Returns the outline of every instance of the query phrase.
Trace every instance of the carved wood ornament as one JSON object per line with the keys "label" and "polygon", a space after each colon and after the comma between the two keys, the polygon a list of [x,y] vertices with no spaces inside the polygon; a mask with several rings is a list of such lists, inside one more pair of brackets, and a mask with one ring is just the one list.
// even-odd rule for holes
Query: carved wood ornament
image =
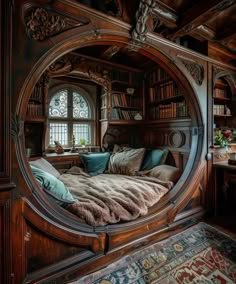
{"label": "carved wood ornament", "polygon": [[203,81],[204,77],[204,70],[203,66],[191,60],[181,58],[181,61],[189,72],[193,78],[195,82],[199,85],[201,85]]}
{"label": "carved wood ornament", "polygon": [[146,39],[147,28],[147,24],[146,23],[154,8],[156,4],[156,1],[154,0],[141,0],[139,6],[139,8],[136,14],[136,26],[132,32],[132,39],[136,42],[140,43],[144,43]]}
{"label": "carved wood ornament", "polygon": [[62,32],[76,27],[85,25],[89,23],[89,20],[84,18],[77,19],[77,20],[62,16],[55,12],[47,10],[44,8],[39,7],[35,7],[25,11],[24,20],[27,34],[35,40],[42,41],[52,36],[54,36]]}
{"label": "carved wood ornament", "polygon": [[46,72],[48,78],[58,77],[66,75],[73,73],[80,73],[84,76],[88,77],[91,80],[102,86],[107,92],[112,90],[111,89],[111,82],[110,78],[109,78],[106,70],[102,68],[101,67],[100,65],[88,60],[76,55],[73,56],[65,55],[55,62],[49,66],[49,67]]}

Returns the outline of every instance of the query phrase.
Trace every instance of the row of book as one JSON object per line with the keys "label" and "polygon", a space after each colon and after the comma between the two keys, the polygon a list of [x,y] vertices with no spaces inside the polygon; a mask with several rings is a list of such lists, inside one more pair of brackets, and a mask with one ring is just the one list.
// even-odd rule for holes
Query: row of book
{"label": "row of book", "polygon": [[27,115],[30,116],[41,116],[43,115],[43,111],[42,104],[38,104],[34,102],[32,102],[30,101],[27,106]]}
{"label": "row of book", "polygon": [[160,68],[156,68],[156,69],[149,73],[149,76],[150,84],[156,83],[154,82],[162,80],[166,79],[169,79],[170,77],[169,75],[164,69]]}
{"label": "row of book", "polygon": [[31,100],[35,100],[42,101],[43,92],[42,87],[43,89],[42,84],[37,83],[35,86],[35,87],[32,93],[30,98]]}
{"label": "row of book", "polygon": [[125,93],[113,93],[112,96],[112,105],[114,106],[131,107],[140,107],[141,105],[141,99],[143,99],[139,96],[133,96],[129,95],[128,97]]}
{"label": "row of book", "polygon": [[213,109],[213,114],[216,115],[224,115],[226,110],[226,109],[225,105],[222,105],[214,104]]}
{"label": "row of book", "polygon": [[226,94],[226,90],[225,89],[215,88],[214,91],[214,97],[217,98],[227,98]]}
{"label": "row of book", "polygon": [[136,119],[136,115],[140,113],[139,111],[121,110],[123,109],[113,108],[111,114],[111,118],[114,120],[132,120]]}
{"label": "row of book", "polygon": [[173,81],[168,81],[170,82],[162,83],[159,85],[157,85],[149,90],[150,102],[152,103],[156,102],[177,96],[183,95],[182,94],[180,90],[179,90]]}
{"label": "row of book", "polygon": [[151,119],[156,119],[183,118],[188,117],[190,116],[188,107],[187,106],[185,102],[185,101],[181,102],[177,102],[175,103],[173,102],[169,104],[162,104],[152,108],[151,107],[150,114]]}

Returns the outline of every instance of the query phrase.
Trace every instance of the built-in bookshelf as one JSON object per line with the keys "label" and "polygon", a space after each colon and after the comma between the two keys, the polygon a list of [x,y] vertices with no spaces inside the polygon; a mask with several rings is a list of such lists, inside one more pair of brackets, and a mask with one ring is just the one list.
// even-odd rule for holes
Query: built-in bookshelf
{"label": "built-in bookshelf", "polygon": [[139,115],[139,117],[142,117],[142,98],[140,95],[130,94],[126,93],[128,92],[117,92],[117,91],[112,93],[112,119],[117,120],[117,119],[122,120],[132,120],[136,119],[137,115]]}
{"label": "built-in bookshelf", "polygon": [[231,94],[230,89],[228,85],[224,79],[218,79],[215,84],[213,92],[213,97],[214,101],[213,108],[213,112],[214,118],[221,117],[230,117],[231,115]]}
{"label": "built-in bookshelf", "polygon": [[107,119],[108,115],[108,97],[107,97],[108,95],[106,91],[103,91],[100,98],[101,102],[100,104],[100,108],[101,118],[102,120]]}
{"label": "built-in bookshelf", "polygon": [[166,71],[159,67],[158,67],[148,73],[149,83],[149,119],[153,120],[170,119],[176,119],[187,118],[190,116],[187,104],[181,91],[173,80]]}
{"label": "built-in bookshelf", "polygon": [[111,93],[109,94],[104,92],[101,96],[101,120],[107,120],[111,123],[114,121],[119,121],[120,123],[135,120],[142,120],[144,117],[144,110],[143,87],[143,73],[130,70],[111,70],[110,74],[111,78]]}
{"label": "built-in bookshelf", "polygon": [[43,84],[40,82],[38,82],[35,86],[35,87],[32,93],[27,106],[27,113],[26,111],[27,119],[28,121],[35,120],[36,118],[38,119],[43,117],[45,113],[44,112],[44,98],[43,93],[44,95],[43,88]]}
{"label": "built-in bookshelf", "polygon": [[45,111],[45,96],[44,81],[44,77],[41,77],[39,81],[37,82],[31,95],[28,102],[26,113],[26,120],[24,125],[25,141],[25,148],[30,150],[30,156],[41,156],[45,149],[44,141],[45,135],[46,120]]}

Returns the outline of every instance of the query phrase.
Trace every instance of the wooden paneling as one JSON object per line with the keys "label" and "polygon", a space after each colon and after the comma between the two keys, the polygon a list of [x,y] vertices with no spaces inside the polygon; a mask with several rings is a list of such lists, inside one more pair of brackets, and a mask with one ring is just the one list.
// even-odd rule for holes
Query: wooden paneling
{"label": "wooden paneling", "polygon": [[1,78],[0,83],[0,131],[1,135],[0,144],[0,151],[1,155],[0,164],[0,183],[4,183],[9,182],[10,178],[10,123],[9,123],[11,119],[10,115],[11,99],[11,85],[10,81],[11,71],[11,53],[10,55],[11,47],[11,1],[1,1],[0,6],[1,16],[0,39],[2,43],[0,49],[1,55],[0,74]]}
{"label": "wooden paneling", "polygon": [[[182,48],[151,33],[147,33],[147,45],[136,45],[130,42],[130,31],[132,27],[126,23],[78,4],[76,1],[52,1],[45,4],[44,0],[32,1],[36,6],[32,5],[27,1],[0,1],[1,15],[1,45],[0,88],[1,92],[0,103],[0,150],[1,154],[0,165],[0,228],[1,232],[0,243],[0,283],[45,283],[50,281],[60,283],[76,278],[110,264],[122,256],[169,236],[199,221],[204,214],[205,194],[209,189],[207,181],[211,178],[210,171],[206,174],[206,169],[212,162],[205,160],[205,155],[208,151],[207,131],[212,131],[212,120],[207,118],[208,114],[205,105],[212,100],[207,100],[212,84],[212,75],[207,73],[207,58]],[[117,57],[122,50],[132,58],[138,58],[139,52],[142,56],[140,64],[136,62],[133,67],[139,65],[144,70],[153,64],[159,64],[170,73],[181,89],[190,109],[190,119],[156,121],[126,122],[102,122],[101,133],[107,132],[105,143],[126,143],[136,147],[143,146],[153,148],[168,148],[172,155],[172,162],[184,170],[183,174],[177,184],[148,215],[135,221],[103,227],[92,227],[83,223],[75,216],[52,203],[37,191],[36,181],[30,180],[28,160],[25,156],[24,139],[21,123],[18,123],[14,141],[10,139],[10,109],[14,117],[25,120],[28,101],[34,87],[41,76],[53,62],[69,51],[89,51],[92,45],[97,57],[98,46],[105,47],[109,54],[103,52],[104,57],[111,56],[110,61]],[[58,156],[48,158],[56,167],[79,165],[78,155],[62,158]],[[44,9],[36,11],[47,13],[49,21],[38,30],[34,30],[37,21],[28,21],[34,14],[35,8],[39,6]],[[43,28],[56,19],[59,24],[64,18],[73,25],[68,29],[53,33]],[[179,54],[193,62],[188,69],[181,70],[184,66],[177,57]],[[197,85],[194,79],[199,72],[195,64],[199,62],[204,70]],[[14,19],[11,18],[11,3],[14,3]],[[116,64],[124,63],[125,58],[121,61],[118,56]],[[16,189],[10,182],[10,178],[16,182]],[[46,32],[40,40],[31,35],[39,36]],[[148,105],[144,109],[148,118]],[[148,96],[143,88],[143,98]],[[117,43],[118,48],[109,48]],[[13,47],[11,49],[11,37],[14,34],[12,39]],[[14,27],[14,33],[11,29],[12,22]],[[92,71],[88,76],[94,76]],[[110,53],[115,50],[114,56]],[[78,18],[82,24],[78,24]],[[232,65],[228,69],[233,70]]]}
{"label": "wooden paneling", "polygon": [[[4,192],[0,191],[0,283],[9,284],[7,283],[12,283],[11,280],[12,274],[11,276],[12,271],[11,262],[11,212],[11,194],[8,192]],[[0,189],[1,191],[1,186]]]}

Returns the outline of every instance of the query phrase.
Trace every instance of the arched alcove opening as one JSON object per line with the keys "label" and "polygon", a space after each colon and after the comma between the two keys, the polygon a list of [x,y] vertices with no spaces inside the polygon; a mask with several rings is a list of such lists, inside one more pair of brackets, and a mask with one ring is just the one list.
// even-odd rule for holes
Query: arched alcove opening
{"label": "arched alcove opening", "polygon": [[[117,224],[107,226],[110,228],[98,228],[97,231],[110,230],[126,230],[129,226],[136,227],[141,223],[160,217],[160,210],[163,213],[171,210],[177,211],[172,208],[181,202],[181,196],[184,192],[186,195],[191,194],[191,185],[195,182],[194,177],[199,170],[199,161],[202,153],[203,133],[201,113],[197,98],[194,93],[193,89],[191,85],[178,67],[172,60],[155,48],[155,46],[149,46],[145,48],[138,48],[137,52],[143,57],[147,58],[163,68],[177,84],[187,102],[189,110],[190,118],[187,128],[189,133],[188,142],[190,146],[186,163],[180,178],[174,187],[148,215],[136,220],[121,225]],[[104,39],[94,40],[88,40],[86,44],[78,39],[51,49],[46,58],[42,58],[38,61],[37,65],[28,77],[22,90],[18,103],[18,114],[21,120],[25,121],[26,117],[25,107],[27,104],[35,84],[35,77],[40,78],[49,67],[62,56],[76,50],[80,51],[84,48],[92,46],[100,46],[102,45],[123,47],[127,45],[127,39],[109,42],[109,36],[103,35]],[[32,175],[28,173],[30,169],[25,153],[24,138],[16,145],[18,152],[18,157],[22,172],[33,194],[29,199],[36,207],[40,208],[53,220],[59,223],[79,230],[91,232],[96,232],[96,227],[95,229],[88,225],[78,223],[78,219],[70,213],[55,205],[51,206],[51,202],[47,200],[47,198],[41,194],[37,184]],[[182,132],[178,132],[175,125],[176,130],[172,129],[168,132],[168,137],[166,138],[171,145],[176,147],[180,147],[186,138],[182,138]],[[93,74],[88,72],[90,71],[84,67],[85,69],[81,71],[88,78],[104,87],[105,84],[105,89],[111,92],[110,85],[106,85],[107,79],[101,76],[102,80],[91,78]],[[154,124],[153,121],[148,127],[151,132]],[[182,139],[179,145],[176,140]]]}

